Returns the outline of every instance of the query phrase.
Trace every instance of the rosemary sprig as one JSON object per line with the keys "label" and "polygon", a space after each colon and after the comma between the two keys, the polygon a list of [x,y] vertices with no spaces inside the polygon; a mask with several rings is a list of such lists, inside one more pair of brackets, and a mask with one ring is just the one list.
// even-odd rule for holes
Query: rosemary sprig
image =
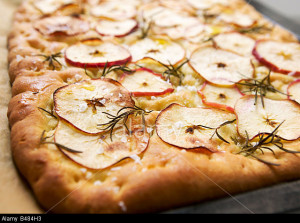
{"label": "rosemary sprig", "polygon": [[139,39],[144,39],[148,36],[151,29],[154,23],[153,20],[150,20],[148,23],[147,20],[144,18],[142,18],[143,22],[143,27],[142,25],[140,29],[141,31],[141,36],[140,34]]}
{"label": "rosemary sprig", "polygon": [[134,107],[124,107],[119,110],[116,115],[113,115],[109,113],[105,112],[102,113],[106,114],[108,119],[110,119],[110,121],[106,123],[96,125],[104,128],[100,129],[103,130],[109,130],[110,132],[110,138],[112,142],[112,134],[115,127],[119,122],[122,122],[123,126],[125,126],[126,130],[130,133],[131,133],[131,131],[128,127],[126,123],[130,115],[134,115],[136,116],[140,115],[142,118],[143,131],[145,131],[146,124],[145,121],[145,115],[151,114],[152,110],[150,111],[145,110],[135,105]]}
{"label": "rosemary sprig", "polygon": [[263,78],[264,79],[258,80],[253,78],[247,79],[242,80],[242,82],[238,82],[235,84],[248,87],[248,89],[247,91],[243,91],[243,93],[250,92],[254,93],[255,97],[255,103],[254,103],[256,106],[258,97],[259,95],[260,97],[263,108],[264,106],[264,97],[266,96],[267,92],[271,92],[276,93],[276,92],[281,94],[288,95],[278,90],[271,84],[270,77],[271,71],[269,71],[268,75]]}
{"label": "rosemary sprig", "polygon": [[49,62],[49,67],[52,67],[53,71],[54,70],[56,69],[55,62],[58,64],[60,65],[58,66],[62,66],[62,65],[57,59],[57,58],[61,58],[62,57],[62,53],[60,52],[57,53],[49,55],[39,54],[35,56],[40,56],[45,58],[44,62]]}
{"label": "rosemary sprig", "polygon": [[[133,70],[126,65],[127,64],[121,65],[115,65],[109,66],[107,61],[104,66],[102,72],[97,73],[97,75],[89,74],[87,68],[87,64],[85,64],[84,69],[86,75],[93,78],[97,77],[97,78],[101,77],[105,77],[110,73],[116,71],[121,71],[125,73],[134,73],[134,70]],[[98,72],[100,70],[99,68]]]}
{"label": "rosemary sprig", "polygon": [[180,69],[187,63],[189,62],[189,59],[186,59],[183,63],[176,67],[169,62],[169,65],[166,65],[158,61],[161,65],[165,67],[166,69],[162,74],[163,77],[168,81],[170,81],[171,76],[177,77],[179,80],[179,85],[181,85],[184,74]]}
{"label": "rosemary sprig", "polygon": [[76,153],[83,153],[80,151],[74,150],[61,144],[54,142],[47,142],[46,140],[51,137],[47,137],[43,136],[45,135],[45,129],[42,133],[40,140],[40,144],[49,144],[56,145],[56,146],[69,152]]}
{"label": "rosemary sprig", "polygon": [[285,152],[292,153],[300,153],[299,151],[292,151],[284,148],[283,146],[282,139],[276,135],[280,126],[282,125],[284,121],[283,121],[270,133],[264,133],[260,135],[259,136],[259,141],[255,143],[250,141],[248,134],[246,130],[246,139],[244,143],[239,143],[239,140],[232,138],[233,142],[241,147],[241,151],[237,153],[239,154],[243,154],[246,156],[250,156],[258,160],[267,164],[272,165],[279,166],[280,164],[270,162],[262,159],[254,155],[255,151],[260,151],[263,155],[264,153],[263,149],[264,150],[268,150],[272,152],[275,156],[275,153],[270,146],[273,145]]}
{"label": "rosemary sprig", "polygon": [[121,71],[125,73],[132,73],[135,71],[130,68],[125,65],[127,64],[120,66],[122,65],[116,65],[108,66],[108,62],[107,61],[104,67],[102,72],[101,77],[104,77],[108,74],[115,71]]}
{"label": "rosemary sprig", "polygon": [[268,27],[265,25],[258,25],[260,26],[255,26],[248,28],[241,28],[237,29],[237,31],[243,34],[247,34],[247,33],[249,34],[254,33],[263,34],[269,32],[273,30],[273,27]]}

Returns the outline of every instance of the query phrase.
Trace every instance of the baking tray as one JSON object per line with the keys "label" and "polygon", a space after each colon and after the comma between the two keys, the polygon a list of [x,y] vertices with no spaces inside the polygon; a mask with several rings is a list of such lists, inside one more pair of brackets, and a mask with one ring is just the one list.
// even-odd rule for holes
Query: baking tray
{"label": "baking tray", "polygon": [[[165,214],[255,214],[270,214],[289,213],[300,214],[300,179],[295,181],[286,182],[267,187],[234,195],[229,194],[226,197],[219,199],[207,201],[192,205],[176,209],[163,212]],[[253,5],[256,9],[272,22],[277,24],[289,30],[297,36],[300,41],[300,25],[284,16],[267,7],[260,2],[251,0],[249,4]]]}
{"label": "baking tray", "polygon": [[240,194],[227,196],[221,199],[209,201],[185,207],[177,209],[164,212],[162,213],[169,214],[192,214],[196,213],[207,214],[264,214],[295,213],[300,214],[300,180],[291,182],[287,182],[269,187],[263,188],[256,190]]}
{"label": "baking tray", "polygon": [[260,12],[268,19],[272,22],[281,26],[290,31],[296,36],[297,36],[298,40],[300,40],[300,23],[298,23],[291,19],[271,9],[259,1],[255,0],[251,0],[253,1],[249,1],[249,4],[256,8],[256,10]]}

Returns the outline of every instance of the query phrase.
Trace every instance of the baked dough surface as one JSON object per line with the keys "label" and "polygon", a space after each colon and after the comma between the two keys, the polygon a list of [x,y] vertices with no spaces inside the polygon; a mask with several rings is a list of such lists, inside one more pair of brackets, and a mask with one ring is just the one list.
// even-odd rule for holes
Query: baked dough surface
{"label": "baked dough surface", "polygon": [[[40,143],[44,133],[52,141],[58,122],[64,122],[54,111],[53,93],[60,87],[99,77],[96,69],[71,66],[62,57],[58,58],[60,63],[55,62],[53,67],[42,55],[52,55],[58,52],[64,52],[67,47],[86,39],[99,38],[127,46],[132,44],[140,37],[141,27],[125,37],[101,36],[95,29],[97,10],[92,10],[99,1],[54,1],[68,6],[53,9],[39,6],[41,1],[28,0],[23,2],[16,12],[8,42],[9,54],[8,58],[10,79],[12,84],[12,98],[9,105],[8,116],[11,129],[11,147],[14,160],[18,168],[30,184],[36,197],[46,212],[61,213],[136,213],[155,212],[255,189],[282,182],[300,178],[300,156],[274,148],[275,155],[270,151],[258,152],[257,156],[274,163],[279,163],[281,166],[269,165],[254,158],[238,154],[239,150],[237,145],[219,140],[214,152],[201,148],[189,150],[170,145],[162,140],[157,134],[155,126],[158,115],[173,102],[188,107],[206,106],[197,91],[203,87],[205,80],[186,64],[181,69],[185,75],[180,86],[174,80],[174,92],[159,96],[133,97],[137,106],[153,112],[145,116],[147,126],[152,132],[147,149],[135,156],[131,156],[103,169],[93,169],[85,167],[73,161],[55,145]],[[215,47],[216,42],[206,41],[208,37],[227,31],[228,26],[241,30],[241,26],[254,26],[251,21],[255,21],[256,26],[265,25],[272,28],[265,33],[248,32],[245,35],[256,40],[265,38],[280,41],[298,42],[292,34],[277,25],[271,24],[242,0],[220,1],[230,3],[226,6],[216,5],[208,9],[195,9],[194,1],[190,1],[190,6],[184,1],[154,1],[146,4],[134,0],[129,3],[138,9],[147,9],[158,5],[172,8],[176,2],[175,10],[183,11],[184,15],[199,17],[204,22],[210,25],[204,36],[198,35],[189,42],[184,36],[173,39],[162,34],[164,21],[151,27],[149,35],[176,42],[186,50],[186,58],[200,46]],[[37,29],[36,22],[45,17],[58,16],[69,16],[71,13],[74,18],[82,16],[83,20],[90,21],[92,29],[75,35],[57,34],[46,35]],[[297,78],[295,76],[272,72],[271,82],[278,90],[286,92],[287,86]],[[249,16],[234,26],[230,16],[215,20],[214,15],[218,13],[226,15],[225,10],[242,13]],[[150,59],[139,60],[139,64],[158,73],[163,73],[165,67]],[[283,143],[289,150],[300,151],[298,139]],[[257,76],[268,69],[252,57]],[[227,130],[222,133],[228,138],[234,134],[235,124],[230,124]],[[286,95],[274,93],[266,96],[276,99],[286,99]],[[119,72],[112,72],[106,77],[120,81]],[[44,110],[54,113],[55,118]],[[167,29],[171,34],[175,30]],[[200,14],[206,12],[206,17]],[[108,15],[115,16],[114,12]],[[184,9],[179,9],[184,5]]]}

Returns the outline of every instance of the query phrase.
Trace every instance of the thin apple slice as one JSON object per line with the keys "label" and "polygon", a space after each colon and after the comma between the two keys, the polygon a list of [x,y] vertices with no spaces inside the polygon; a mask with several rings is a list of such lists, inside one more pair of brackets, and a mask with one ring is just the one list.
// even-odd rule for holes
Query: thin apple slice
{"label": "thin apple slice", "polygon": [[227,32],[231,31],[231,28],[228,26],[224,26],[212,24],[205,24],[199,23],[199,24],[192,27],[190,27],[187,29],[185,31],[184,35],[188,42],[195,43],[197,44],[205,42],[205,41],[210,39],[214,36],[218,35],[218,34]]}
{"label": "thin apple slice", "polygon": [[128,19],[126,20],[120,21],[102,20],[97,23],[96,30],[100,35],[107,36],[123,37],[133,32],[138,26],[138,24],[136,20],[132,19]]}
{"label": "thin apple slice", "polygon": [[169,9],[165,9],[165,10],[157,14],[153,19],[155,25],[160,27],[167,28],[175,27],[180,26],[191,26],[191,25],[199,23],[199,21],[197,18],[189,16],[182,14],[179,13]]}
{"label": "thin apple slice", "polygon": [[182,60],[185,56],[185,50],[178,44],[169,40],[160,38],[161,39],[154,39],[146,38],[136,42],[132,45],[131,45],[129,49],[132,55],[132,61],[136,62],[142,59],[146,58],[150,58],[160,62],[167,65],[173,65]]}
{"label": "thin apple slice", "polygon": [[264,108],[261,102],[255,105],[255,96],[248,95],[243,97],[238,100],[235,106],[235,112],[237,116],[238,121],[237,123],[238,127],[238,131],[240,135],[246,138],[248,133],[249,139],[252,139],[261,134],[266,133],[271,133],[278,125],[282,123],[276,135],[281,138],[288,140],[294,140],[300,138],[300,105],[296,102],[288,99],[284,100],[275,100],[264,98]]}
{"label": "thin apple slice", "polygon": [[159,14],[164,12],[167,8],[162,6],[162,5],[157,2],[153,2],[146,4],[142,6],[141,7],[140,9],[143,20],[148,21],[155,20],[155,16],[159,15]]}
{"label": "thin apple slice", "polygon": [[87,32],[90,28],[90,26],[88,22],[82,19],[69,16],[55,16],[51,17],[47,17],[40,20],[34,23],[34,28],[36,29],[42,34],[46,36],[62,34],[62,35],[73,36],[78,34]]}
{"label": "thin apple slice", "polygon": [[203,10],[208,9],[217,4],[219,4],[224,5],[222,6],[228,5],[229,1],[230,0],[199,0],[201,1],[197,0],[187,0],[188,3],[193,7],[198,10]]}
{"label": "thin apple slice", "polygon": [[124,4],[124,2],[120,1],[107,1],[109,2],[104,2],[92,8],[90,12],[93,16],[103,18],[115,20],[124,20],[132,18],[136,16],[137,12],[136,8],[134,5],[128,4]]}
{"label": "thin apple slice", "polygon": [[252,51],[255,45],[255,40],[245,35],[241,34],[237,32],[226,32],[228,33],[223,33],[218,35],[213,38],[214,43],[216,47],[234,52],[240,55],[249,57],[252,56]]}
{"label": "thin apple slice", "polygon": [[195,13],[195,9],[190,5],[185,2],[187,1],[183,1],[165,0],[159,0],[159,3],[163,6],[165,7],[181,13],[182,14],[187,14],[194,15]]}
{"label": "thin apple slice", "polygon": [[155,21],[155,26],[152,27],[152,30],[155,34],[160,35],[167,35],[170,39],[175,40],[181,38],[189,38],[190,36],[194,36],[198,34],[202,31],[204,30],[203,25],[197,18],[188,16],[176,15],[171,15],[167,17],[157,18],[157,21]]}
{"label": "thin apple slice", "polygon": [[288,87],[287,92],[289,99],[291,99],[297,101],[299,104],[300,102],[300,79],[299,79],[297,80],[296,80],[290,83]]}
{"label": "thin apple slice", "polygon": [[142,19],[150,23],[150,21],[156,26],[168,28],[177,26],[178,24],[182,24],[182,19],[188,18],[193,18],[191,17],[189,15],[188,9],[187,11],[180,9],[181,10],[176,9],[180,4],[180,2],[174,2],[170,4],[174,4],[177,6],[170,7],[169,3],[163,2],[150,2],[140,7],[142,8],[140,8]]}
{"label": "thin apple slice", "polygon": [[83,6],[81,4],[71,3],[70,4],[66,4],[62,6],[57,10],[53,13],[50,15],[61,16],[81,16],[79,15],[83,14],[84,10]]}
{"label": "thin apple slice", "polygon": [[129,74],[125,73],[124,74],[120,79],[121,84],[130,91],[133,95],[137,97],[142,96],[161,96],[166,94],[171,93],[174,91],[172,84],[164,80],[164,78],[159,74],[153,72],[152,70],[144,68],[141,68],[136,70],[133,74]]}
{"label": "thin apple slice", "polygon": [[221,86],[234,86],[235,83],[243,79],[253,77],[254,69],[250,59],[225,50],[218,49],[211,47],[201,47],[193,52],[190,59],[190,64],[193,69],[200,75],[209,82]]}
{"label": "thin apple slice", "polygon": [[206,108],[202,107],[192,108],[185,107],[178,104],[171,104],[161,112],[157,118],[156,123],[156,130],[159,137],[165,142],[169,144],[177,147],[186,149],[205,148],[211,151],[211,152],[215,152],[218,145],[216,139],[211,137],[213,136],[216,127],[217,129],[221,124],[235,119],[235,115],[222,110],[217,109],[213,108]]}
{"label": "thin apple slice", "polygon": [[190,39],[194,37],[196,38],[202,34],[203,34],[206,28],[205,24],[203,24],[199,22],[198,24],[194,24],[193,26],[190,26],[185,29],[184,34],[182,34],[184,38],[186,38],[189,42],[190,40]]}
{"label": "thin apple slice", "polygon": [[230,88],[226,87],[217,87],[206,82],[205,82],[202,87],[198,92],[199,94],[202,99],[203,104],[207,105],[208,106],[217,108],[228,111],[234,113],[234,106],[237,100],[243,96],[243,95],[236,86]]}
{"label": "thin apple slice", "polygon": [[33,1],[34,6],[44,14],[50,14],[54,12],[60,8],[65,5],[74,3],[76,1],[74,0],[46,0],[48,1],[42,0],[36,0],[38,1]]}
{"label": "thin apple slice", "polygon": [[256,44],[253,50],[253,55],[263,64],[270,68],[272,71],[285,74],[294,75],[300,75],[300,44],[295,42],[282,42],[270,40],[259,40]]}
{"label": "thin apple slice", "polygon": [[123,107],[131,107],[135,105],[130,95],[130,92],[122,86],[119,82],[109,79],[102,78],[102,79],[87,80],[62,87],[56,90],[54,94],[54,109],[58,116],[70,123],[82,131],[93,134],[105,131],[97,126],[102,123],[106,123],[110,120],[104,112],[114,115]]}
{"label": "thin apple slice", "polygon": [[257,20],[249,15],[250,14],[246,14],[239,11],[228,8],[228,9],[223,11],[218,17],[218,18],[226,23],[236,25],[234,26],[249,28],[247,27],[251,27],[257,23]]}
{"label": "thin apple slice", "polygon": [[[141,125],[131,126],[131,131],[130,135],[126,129],[120,128],[114,130],[111,139],[109,133],[106,133],[95,135],[86,134],[76,129],[71,125],[64,122],[60,121],[54,135],[55,142],[63,153],[68,157],[77,163],[85,167],[93,169],[103,169],[111,166],[126,158],[139,155],[141,153],[147,148],[149,140],[149,134],[142,129]],[[63,149],[66,147],[74,151]]]}
{"label": "thin apple slice", "polygon": [[153,22],[154,26],[152,26],[152,30],[155,34],[162,35],[167,35],[169,38],[174,40],[185,37],[186,31],[189,27],[194,27],[200,24],[200,22],[198,18],[189,16],[182,13],[179,13],[169,9],[164,9],[163,11],[157,14],[153,17],[151,21]]}
{"label": "thin apple slice", "polygon": [[178,13],[167,8],[163,8],[163,10],[153,16],[151,19],[155,25],[161,27],[168,28],[176,26],[182,22],[183,16]]}
{"label": "thin apple slice", "polygon": [[131,60],[131,55],[128,50],[121,46],[108,41],[103,41],[99,39],[89,39],[80,42],[74,45],[73,45],[66,49],[65,54],[66,61],[70,64],[74,66],[85,68],[95,68],[107,66],[120,65],[125,64]]}
{"label": "thin apple slice", "polygon": [[[167,35],[171,39],[177,39],[183,37],[186,28],[193,26],[199,23],[199,20],[195,17],[190,16],[188,13],[183,10],[179,11],[173,8],[176,7],[171,8],[160,6],[167,2],[163,2],[160,4],[156,3],[151,3],[142,7],[142,17],[145,24],[151,24],[151,32],[157,35]],[[178,7],[178,2],[172,2],[177,5]]]}

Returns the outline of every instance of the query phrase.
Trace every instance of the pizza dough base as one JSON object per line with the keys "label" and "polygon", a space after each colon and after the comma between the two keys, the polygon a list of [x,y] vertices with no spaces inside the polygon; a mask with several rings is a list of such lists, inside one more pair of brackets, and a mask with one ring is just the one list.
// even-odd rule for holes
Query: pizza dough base
{"label": "pizza dough base", "polygon": [[[149,147],[141,156],[140,160],[127,159],[105,170],[89,170],[75,163],[62,154],[54,145],[40,145],[41,132],[54,130],[56,121],[39,110],[38,107],[46,108],[52,103],[52,95],[55,89],[66,84],[76,75],[80,75],[82,79],[87,78],[83,69],[71,68],[64,71],[43,71],[44,63],[40,60],[25,59],[20,64],[16,56],[24,56],[35,52],[34,48],[46,47],[52,49],[63,47],[55,43],[50,44],[32,33],[30,41],[26,41],[19,33],[27,34],[28,24],[19,22],[31,19],[30,10],[27,10],[25,1],[16,13],[12,31],[9,37],[9,72],[12,85],[12,98],[8,107],[8,116],[11,129],[11,147],[14,160],[18,168],[30,184],[36,197],[46,212],[63,213],[128,213],[155,212],[214,198],[231,195],[285,181],[299,178],[300,156],[277,151],[275,158],[272,153],[265,152],[264,158],[271,162],[281,163],[279,167],[269,166],[256,160],[227,152],[210,153],[206,151],[186,151],[169,145],[160,140],[156,133],[151,137]],[[293,35],[277,27],[275,35],[284,40],[294,40]],[[155,123],[157,111],[146,117],[148,123]],[[289,149],[299,150],[299,140],[291,143]],[[40,73],[31,73],[30,69],[40,70]],[[172,97],[165,104],[167,105],[172,101]]]}

